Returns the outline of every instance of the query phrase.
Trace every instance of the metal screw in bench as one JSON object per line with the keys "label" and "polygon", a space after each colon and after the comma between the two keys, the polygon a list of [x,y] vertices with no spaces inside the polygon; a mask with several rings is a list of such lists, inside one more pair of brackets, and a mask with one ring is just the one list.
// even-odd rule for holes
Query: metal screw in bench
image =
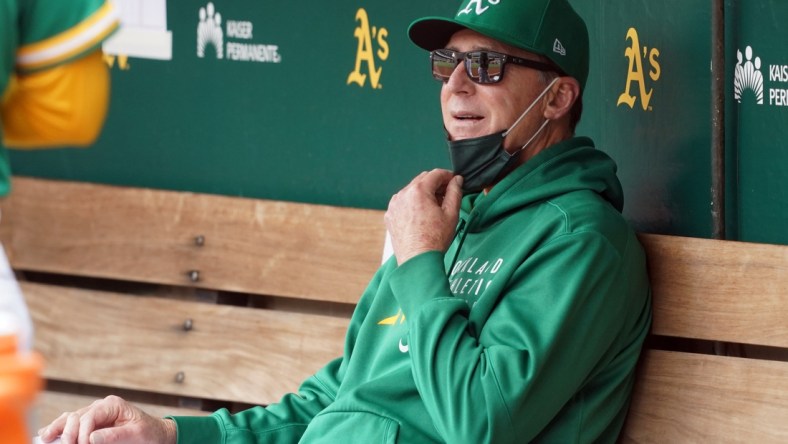
{"label": "metal screw in bench", "polygon": [[[192,270],[187,273],[189,279],[193,282],[198,282],[200,279],[200,272],[197,270]],[[199,247],[203,247],[205,244],[205,235],[198,235],[194,237],[194,244]],[[185,329],[185,324],[184,327]]]}
{"label": "metal screw in bench", "polygon": [[179,384],[181,384],[184,382],[185,378],[185,374],[183,371],[179,371],[175,376],[175,382]]}
{"label": "metal screw in bench", "polygon": [[188,319],[184,321],[183,326],[183,330],[188,332],[189,331],[193,329],[193,321],[192,319]]}

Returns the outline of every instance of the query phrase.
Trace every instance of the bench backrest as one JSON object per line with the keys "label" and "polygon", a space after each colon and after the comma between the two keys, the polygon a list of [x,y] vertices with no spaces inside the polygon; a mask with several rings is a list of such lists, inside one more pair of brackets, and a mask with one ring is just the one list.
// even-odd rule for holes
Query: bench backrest
{"label": "bench backrest", "polygon": [[[622,442],[788,442],[788,291],[788,246],[781,246],[648,235],[642,235],[641,240],[648,252],[649,272],[654,294],[654,316],[650,346],[644,353],[626,428],[622,436]],[[742,356],[717,356],[715,352]]]}
{"label": "bench backrest", "polygon": [[167,191],[22,178],[15,178],[13,193],[2,204],[2,238],[16,269],[29,270],[246,293],[349,303],[354,303],[379,264],[385,235],[381,213],[377,211]]}
{"label": "bench backrest", "polygon": [[[380,261],[384,232],[381,211],[363,210],[22,178],[15,178],[13,195],[2,203],[1,239],[15,268],[29,276],[22,284],[37,328],[36,346],[48,360],[45,375],[57,390],[45,393],[42,420],[84,404],[85,394],[98,396],[123,389],[162,412],[181,406],[212,410],[216,401],[244,404],[272,403],[327,361],[341,353],[344,334],[354,303]],[[622,442],[788,442],[788,342],[788,247],[653,235],[641,235],[648,257],[654,296],[654,323],[648,349],[644,354]],[[732,350],[747,357],[717,356],[719,350]]]}
{"label": "bench backrest", "polygon": [[37,349],[46,357],[45,375],[51,388],[66,386],[77,399],[58,393],[46,393],[41,419],[46,422],[58,411],[82,401],[81,394],[100,395],[121,390],[145,403],[166,403],[211,409],[211,402],[267,404],[296,389],[301,381],[342,352],[344,335],[355,303],[380,262],[385,235],[381,212],[375,211],[16,177],[11,196],[3,201],[0,238],[14,269],[23,273],[21,284],[34,319]]}

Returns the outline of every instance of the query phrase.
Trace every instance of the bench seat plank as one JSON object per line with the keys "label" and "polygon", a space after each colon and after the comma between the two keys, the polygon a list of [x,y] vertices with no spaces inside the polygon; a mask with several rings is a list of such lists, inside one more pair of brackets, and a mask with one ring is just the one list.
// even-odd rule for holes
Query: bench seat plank
{"label": "bench seat plank", "polygon": [[[0,238],[15,269],[239,292],[350,303],[355,303],[379,265],[385,237],[385,229],[380,211],[114,186],[14,177],[12,194],[1,202],[3,220]],[[195,240],[200,236],[204,239],[201,247]]]}
{"label": "bench seat plank", "polygon": [[[296,390],[301,381],[312,374],[331,359],[341,355],[344,335],[349,323],[347,318],[181,301],[154,297],[140,297],[22,282],[36,329],[35,347],[46,358],[45,377],[57,380],[170,394],[180,396],[257,404],[275,403],[284,393]],[[185,331],[183,326],[186,319],[192,319],[193,329]],[[182,383],[177,381],[180,371],[183,375]]]}
{"label": "bench seat plank", "polygon": [[640,238],[647,252],[650,278],[654,294],[652,334],[678,337],[779,347],[788,347],[788,252],[785,246],[642,234]]}
{"label": "bench seat plank", "polygon": [[788,442],[788,362],[769,361],[653,350],[645,352],[629,415],[622,439],[626,443],[732,442],[781,443]]}

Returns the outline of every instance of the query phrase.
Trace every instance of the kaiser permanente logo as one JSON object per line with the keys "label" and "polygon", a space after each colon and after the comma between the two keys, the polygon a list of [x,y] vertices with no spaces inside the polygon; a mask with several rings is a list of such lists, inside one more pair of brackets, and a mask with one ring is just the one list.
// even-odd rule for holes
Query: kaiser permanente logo
{"label": "kaiser permanente logo", "polygon": [[200,8],[198,13],[199,19],[197,27],[197,57],[204,58],[212,52],[217,59],[225,59],[233,61],[267,63],[281,63],[281,56],[278,52],[278,45],[252,43],[254,27],[252,21],[238,20],[227,20],[225,29],[223,26],[221,13],[216,10],[213,2],[208,2],[206,6]]}
{"label": "kaiser permanente logo", "polygon": [[[743,52],[737,49],[737,61],[734,71],[734,97],[738,103],[749,100],[753,100],[760,105],[764,104],[765,80],[762,72],[763,64],[761,57],[755,55],[754,49],[748,45]],[[768,105],[784,107],[788,105],[788,88],[768,87]],[[768,64],[769,82],[788,84],[788,65],[782,64]]]}

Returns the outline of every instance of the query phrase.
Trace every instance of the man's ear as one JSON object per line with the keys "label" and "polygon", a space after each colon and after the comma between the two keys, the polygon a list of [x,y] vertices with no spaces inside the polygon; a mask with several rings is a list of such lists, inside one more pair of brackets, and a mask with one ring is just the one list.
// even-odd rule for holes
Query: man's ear
{"label": "man's ear", "polygon": [[548,97],[544,111],[544,118],[552,120],[558,120],[567,115],[568,115],[574,104],[579,97],[580,93],[580,89],[579,82],[572,77],[564,76],[559,78],[553,87]]}

